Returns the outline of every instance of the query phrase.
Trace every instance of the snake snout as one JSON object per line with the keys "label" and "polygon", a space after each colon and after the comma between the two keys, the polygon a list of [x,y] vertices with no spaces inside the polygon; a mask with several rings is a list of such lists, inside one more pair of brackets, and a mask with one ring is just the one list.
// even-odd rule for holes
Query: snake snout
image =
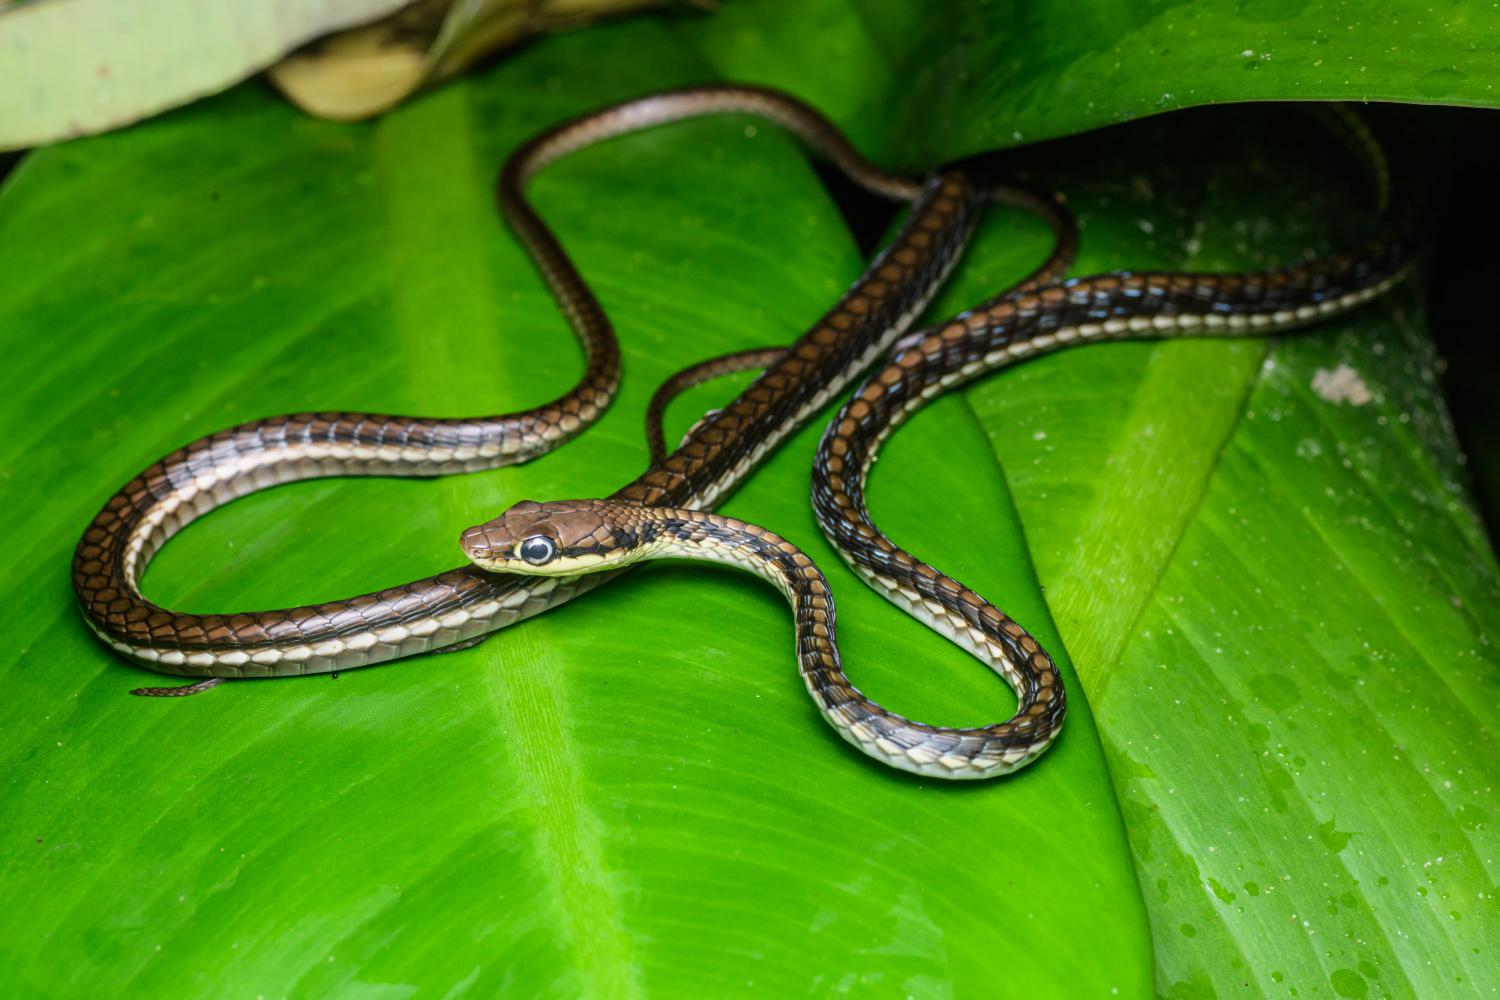
{"label": "snake snout", "polygon": [[490,530],[491,524],[482,524],[465,529],[460,536],[460,545],[467,557],[476,564],[483,566],[492,560],[497,549],[496,542]]}

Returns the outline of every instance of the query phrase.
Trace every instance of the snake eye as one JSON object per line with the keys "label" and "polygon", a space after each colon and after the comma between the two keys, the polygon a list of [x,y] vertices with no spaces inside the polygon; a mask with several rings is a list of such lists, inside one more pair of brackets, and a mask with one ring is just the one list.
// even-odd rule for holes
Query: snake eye
{"label": "snake eye", "polygon": [[533,565],[541,566],[551,561],[557,554],[557,545],[553,540],[545,536],[537,535],[524,539],[519,548],[519,553],[522,559]]}

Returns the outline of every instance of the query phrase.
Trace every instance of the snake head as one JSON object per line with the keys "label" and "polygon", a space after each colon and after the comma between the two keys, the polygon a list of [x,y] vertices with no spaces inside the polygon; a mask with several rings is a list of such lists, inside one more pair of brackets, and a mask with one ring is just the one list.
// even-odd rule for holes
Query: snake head
{"label": "snake head", "polygon": [[467,557],[476,565],[488,571],[532,575],[559,576],[605,570],[634,561],[636,536],[627,507],[598,500],[574,501],[519,501],[498,518],[464,530],[459,541]]}

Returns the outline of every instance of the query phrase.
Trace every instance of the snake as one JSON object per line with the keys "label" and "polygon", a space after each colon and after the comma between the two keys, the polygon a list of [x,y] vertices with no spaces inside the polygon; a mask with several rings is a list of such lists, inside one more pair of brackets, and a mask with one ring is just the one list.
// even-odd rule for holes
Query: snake
{"label": "snake", "polygon": [[[1027,631],[982,597],[896,546],[874,526],[864,502],[864,479],[885,437],[929,400],[995,368],[1069,345],[1132,337],[1255,335],[1297,327],[1355,308],[1393,286],[1411,267],[1405,231],[1387,222],[1352,250],[1291,266],[1243,274],[1116,273],[1061,281],[1076,246],[1076,227],[1057,196],[1022,184],[982,182],[966,164],[942,167],[921,181],[872,166],[822,115],[792,97],[761,88],[726,85],[670,91],[610,106],[554,127],[520,147],[500,172],[499,205],[584,347],[587,367],[581,383],[557,401],[514,415],[469,420],[312,413],[254,421],[199,439],[151,466],[113,495],[85,532],[74,556],[74,585],[88,625],[110,647],[162,673],[207,679],[188,687],[139,689],[142,694],[193,693],[224,679],[300,675],[348,669],[482,640],[495,630],[580,595],[645,558],[683,557],[733,563],[776,583],[794,607],[799,669],[819,711],[841,737],[884,764],[931,778],[984,778],[1013,772],[1044,753],[1061,731],[1066,701],[1056,665]],[[722,113],[753,114],[782,125],[862,187],[911,206],[900,229],[835,306],[792,345],[697,365],[662,388],[669,394],[706,376],[752,366],[766,369],[734,401],[700,421],[674,452],[656,449],[648,471],[604,499],[521,503],[460,536],[469,564],[398,588],[318,605],[225,615],[190,615],[156,607],[139,590],[138,579],[151,555],[187,522],[243,494],[286,481],[332,475],[442,475],[527,460],[566,442],[595,420],[618,391],[619,352],[608,320],[557,240],[524,198],[524,187],[544,166],[596,142],[682,119]],[[833,602],[825,579],[805,553],[767,529],[710,513],[782,441],[879,361],[880,365],[841,407],[820,442],[812,492],[819,523],[846,562],[883,594],[973,654],[1010,685],[1018,701],[1012,718],[992,726],[958,729],[916,723],[879,706],[850,683],[838,658]],[[908,332],[958,261],[985,203],[1009,204],[1042,217],[1055,231],[1053,251],[1025,282],[943,324]]]}
{"label": "snake", "polygon": [[617,393],[621,363],[612,325],[561,245],[525,197],[525,188],[542,168],[579,150],[633,132],[707,115],[748,114],[784,127],[856,182],[876,194],[912,204],[902,229],[837,304],[792,345],[782,360],[682,446],[614,494],[637,504],[709,507],[739,485],[759,461],[868,367],[910,326],[954,267],[985,200],[1009,204],[1042,216],[1057,233],[1053,252],[1029,280],[1037,287],[1058,277],[1067,267],[1077,240],[1072,218],[1054,195],[1017,185],[994,185],[982,191],[957,170],[922,181],[886,171],[865,160],[826,118],[799,100],[771,90],[744,85],[682,88],[625,101],[558,124],[524,143],[505,161],[497,184],[500,212],[537,268],[585,351],[585,375],[557,400],[518,413],[470,419],[441,419],[368,413],[308,412],[250,421],[201,437],[155,462],[114,492],[83,532],[72,560],[72,583],[87,626],[109,647],[155,672],[207,680],[187,687],[137,689],[143,695],[188,695],[224,679],[284,677],[341,671],[469,643],[594,588],[606,577],[530,580],[487,573],[471,564],[379,592],[293,608],[201,615],[161,608],[143,595],[138,582],[156,551],[189,523],[238,497],[286,482],[329,476],[436,476],[520,463],[562,445],[596,419]]}

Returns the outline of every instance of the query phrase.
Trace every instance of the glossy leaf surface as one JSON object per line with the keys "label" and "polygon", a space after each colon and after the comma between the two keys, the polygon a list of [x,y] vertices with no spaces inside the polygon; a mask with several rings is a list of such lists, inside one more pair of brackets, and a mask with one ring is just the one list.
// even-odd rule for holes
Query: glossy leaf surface
{"label": "glossy leaf surface", "polygon": [[[1145,918],[1098,742],[1082,702],[1049,768],[990,789],[937,787],[887,773],[846,748],[819,720],[794,672],[788,613],[773,590],[724,572],[658,566],[473,650],[299,683],[237,685],[188,701],[139,702],[124,693],[146,676],[102,652],[76,620],[62,571],[75,535],[108,488],[177,443],[249,417],[304,407],[455,413],[516,409],[553,395],[578,374],[577,346],[489,205],[489,179],[506,149],[556,117],[702,72],[688,54],[649,72],[629,68],[632,49],[669,40],[645,24],[558,41],[368,127],[308,123],[255,89],[122,135],[76,144],[28,162],[7,190],[11,284],[5,309],[17,356],[9,387],[20,537],[35,540],[9,569],[24,600],[7,626],[18,698],[5,707],[10,745],[9,885],[41,901],[9,929],[9,974],[38,992],[79,987],[106,972],[148,993],[188,981],[211,993],[240,985],[315,992],[378,983],[597,993],[666,987],[707,992],[741,980],[778,991],[867,986],[925,992],[944,982],[1057,981],[1052,928],[1111,914],[1072,942],[1068,979],[1140,994],[1151,977]],[[448,568],[459,529],[524,497],[594,496],[628,480],[645,463],[639,416],[648,391],[684,360],[793,336],[832,302],[861,265],[837,212],[790,140],[723,120],[684,126],[589,152],[538,180],[535,194],[620,322],[631,370],[626,397],[577,446],[523,468],[442,481],[311,482],[251,498],[186,530],[150,569],[146,590],[168,606],[203,609],[281,606],[375,588]],[[906,623],[822,553],[850,625],[846,653],[862,684],[916,714],[978,723],[1010,710],[1004,689],[926,630]],[[1046,635],[1046,620],[1015,529],[946,542],[951,564],[980,584],[1019,590],[1012,605]],[[731,508],[814,544],[805,491],[812,432],[767,469]],[[1000,479],[931,460],[913,471],[959,495],[974,519],[1008,502]],[[48,233],[57,250],[44,254],[20,233]],[[929,446],[955,434],[932,426]]]}
{"label": "glossy leaf surface", "polygon": [[[1494,562],[1462,500],[1412,295],[1286,343],[1108,345],[1032,363],[937,403],[893,439],[871,484],[875,515],[895,538],[1003,605],[1061,655],[1048,607],[1079,664],[1067,734],[1039,765],[1004,783],[951,789],[887,774],[846,748],[818,720],[793,672],[787,611],[769,588],[724,571],[657,565],[467,651],[320,679],[232,686],[186,702],[138,703],[123,694],[149,676],[105,654],[76,619],[64,571],[75,536],[113,486],[182,441],[243,419],[310,407],[441,413],[505,411],[548,398],[578,375],[577,348],[490,206],[489,182],[508,149],[546,123],[633,92],[740,71],[755,46],[725,42],[759,11],[765,40],[807,26],[745,3],[716,21],[627,23],[535,45],[506,64],[363,127],[309,123],[256,87],[117,135],[30,157],[0,191],[0,328],[6,336],[4,501],[16,539],[5,551],[4,886],[17,899],[0,932],[0,977],[32,993],[76,992],[105,977],[136,993],[399,991],[947,994],[990,989],[1106,993],[1427,994],[1495,979],[1480,941],[1493,932],[1494,656],[1481,639],[1497,607]],[[517,500],[607,493],[644,465],[638,415],[654,384],[692,359],[794,337],[859,273],[860,253],[799,151],[771,129],[738,120],[687,125],[591,150],[538,179],[534,194],[617,320],[628,359],[627,390],[603,423],[566,450],[521,468],[440,481],[309,482],[251,498],[192,527],[164,550],[145,585],[162,603],[194,610],[276,606],[354,593],[449,568],[460,528]],[[1364,209],[1322,196],[1337,181],[1276,152],[1281,118],[1244,126],[1186,124],[1028,156],[1025,167],[1067,191],[1086,222],[1081,267],[1257,267],[1358,232]],[[785,449],[724,508],[795,538],[831,575],[851,674],[876,697],[919,718],[980,724],[1011,705],[990,676],[856,583],[818,538],[805,499],[814,428]],[[799,64],[810,97],[858,86],[870,109],[898,98],[900,79],[841,72],[893,51],[875,7],[822,9],[842,64]],[[957,309],[1024,273],[1045,249],[1041,227],[997,212],[945,302]],[[913,129],[828,101],[871,147],[892,151]],[[1310,386],[1343,363],[1372,393],[1364,405],[1333,405]],[[907,158],[958,151],[971,140],[935,120]],[[673,407],[670,437],[731,391],[715,385]],[[1014,130],[1041,135],[1042,115],[1022,109]]]}

